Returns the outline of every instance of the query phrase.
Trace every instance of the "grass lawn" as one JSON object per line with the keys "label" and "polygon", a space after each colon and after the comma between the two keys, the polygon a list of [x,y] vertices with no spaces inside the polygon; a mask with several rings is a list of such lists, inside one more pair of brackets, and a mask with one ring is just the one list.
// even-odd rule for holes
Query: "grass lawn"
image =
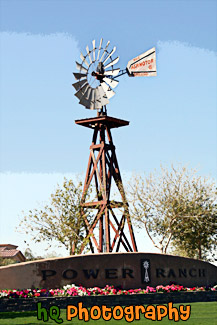
{"label": "grass lawn", "polygon": [[[191,314],[190,318],[186,321],[179,320],[177,323],[172,320],[168,320],[167,316],[161,321],[163,324],[180,323],[187,323],[186,322],[190,325],[217,325],[217,302],[207,302],[203,303],[191,303]],[[46,324],[58,324],[53,320],[49,319],[49,320],[45,322],[37,320],[37,312],[2,312],[0,315],[0,324],[3,325],[11,324],[20,325],[29,324],[27,325]],[[77,318],[73,318],[70,322],[66,320],[66,310],[61,310],[60,316],[65,321],[61,324],[83,324],[85,323],[89,325],[95,322],[100,325],[105,324],[130,324],[124,318],[121,320],[114,320],[106,321],[101,318],[98,320],[91,320],[87,322],[82,321]],[[153,323],[153,320],[145,319],[142,314],[140,321],[134,321],[130,323],[150,324]],[[174,307],[179,307],[179,304],[174,304]],[[186,303],[185,305],[190,305]]]}

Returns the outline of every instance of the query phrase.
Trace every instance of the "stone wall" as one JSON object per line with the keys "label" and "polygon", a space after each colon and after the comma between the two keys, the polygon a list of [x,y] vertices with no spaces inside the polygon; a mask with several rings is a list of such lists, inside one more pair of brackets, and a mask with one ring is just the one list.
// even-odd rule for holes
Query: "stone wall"
{"label": "stone wall", "polygon": [[210,301],[217,301],[217,292],[206,291],[208,292],[184,292],[162,293],[139,294],[133,295],[105,296],[97,296],[67,297],[63,297],[35,298],[28,298],[10,299],[4,298],[0,299],[0,312],[13,311],[37,311],[37,302],[41,302],[43,308],[44,306],[47,310],[51,305],[55,305],[65,310],[68,304],[77,306],[79,302],[82,302],[84,307],[91,307],[95,305],[100,306],[104,305],[109,306],[114,306],[118,305],[122,306],[133,305],[165,304],[170,302],[177,303],[207,302]]}
{"label": "stone wall", "polygon": [[186,258],[168,255],[144,253],[106,253],[102,254],[94,254],[73,256],[64,258],[58,258],[36,261],[1,267],[0,268],[0,289],[8,289],[49,288],[60,288],[67,284],[83,285],[85,287],[92,287],[96,286],[103,287],[108,284],[116,286],[120,286],[125,289],[138,288],[145,288],[148,286],[166,285],[172,283],[180,284],[187,287],[213,285],[217,284],[217,267],[207,262]]}

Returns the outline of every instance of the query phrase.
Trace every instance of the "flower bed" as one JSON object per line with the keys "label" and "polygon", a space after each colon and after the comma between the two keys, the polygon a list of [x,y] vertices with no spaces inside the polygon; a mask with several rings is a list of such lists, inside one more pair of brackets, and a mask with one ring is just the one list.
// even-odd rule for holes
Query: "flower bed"
{"label": "flower bed", "polygon": [[134,295],[138,294],[159,293],[184,292],[182,291],[188,292],[217,291],[217,284],[213,287],[209,286],[203,287],[197,287],[189,288],[174,284],[165,286],[161,285],[154,287],[156,288],[147,286],[146,289],[134,289],[124,290],[120,288],[116,288],[113,286],[106,285],[106,288],[93,287],[95,288],[87,288],[80,286],[76,286],[73,284],[64,286],[62,289],[49,289],[51,290],[43,289],[36,289],[14,290],[0,290],[0,298],[26,298],[49,297],[62,297],[85,296],[96,296],[119,295]]}

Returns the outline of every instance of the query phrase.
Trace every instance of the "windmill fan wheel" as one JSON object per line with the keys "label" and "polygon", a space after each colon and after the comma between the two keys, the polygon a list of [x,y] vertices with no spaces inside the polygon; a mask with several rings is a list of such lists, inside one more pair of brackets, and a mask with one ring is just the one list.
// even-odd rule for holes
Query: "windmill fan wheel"
{"label": "windmill fan wheel", "polygon": [[117,76],[120,70],[119,68],[114,68],[114,66],[119,60],[119,56],[112,60],[112,56],[116,50],[115,46],[110,52],[108,49],[110,42],[109,40],[104,48],[102,44],[104,39],[101,39],[98,48],[95,44],[95,40],[92,41],[92,47],[91,51],[87,45],[86,50],[87,55],[80,54],[81,63],[76,62],[76,67],[79,72],[77,73],[73,73],[75,78],[77,81],[72,85],[76,91],[75,96],[79,99],[79,103],[84,106],[88,109],[95,110],[99,110],[109,103],[109,99],[115,95],[113,89],[118,85],[119,81],[115,80],[114,77]]}

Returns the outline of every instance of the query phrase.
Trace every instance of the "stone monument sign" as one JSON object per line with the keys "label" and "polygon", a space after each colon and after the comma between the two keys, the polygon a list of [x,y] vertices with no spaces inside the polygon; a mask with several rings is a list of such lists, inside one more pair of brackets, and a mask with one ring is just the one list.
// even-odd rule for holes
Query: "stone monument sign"
{"label": "stone monument sign", "polygon": [[207,262],[175,256],[158,254],[132,252],[130,253],[107,253],[79,255],[70,257],[50,259],[35,261],[2,267],[0,267],[0,289],[48,288],[59,288],[67,284],[72,284],[81,285],[87,287],[94,287],[96,286],[103,287],[108,284],[121,287],[125,289],[136,288],[145,288],[149,286],[165,285],[173,283],[189,287],[211,285],[217,284],[217,267]]}

